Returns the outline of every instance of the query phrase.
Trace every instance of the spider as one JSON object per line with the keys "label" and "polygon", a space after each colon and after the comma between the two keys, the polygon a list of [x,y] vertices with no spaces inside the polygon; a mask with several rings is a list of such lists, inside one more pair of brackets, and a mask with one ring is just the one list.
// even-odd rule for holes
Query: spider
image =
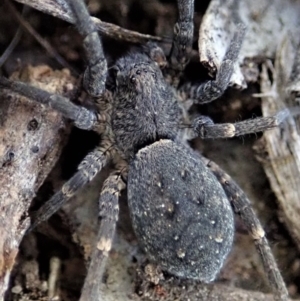
{"label": "spider", "polygon": [[262,227],[243,191],[219,166],[192,150],[186,141],[198,137],[203,139],[232,137],[270,129],[278,126],[287,115],[288,111],[282,111],[271,117],[263,117],[234,123],[216,124],[208,117],[200,115],[192,120],[188,113],[191,98],[195,104],[208,103],[220,97],[228,87],[245,33],[245,26],[239,23],[215,79],[199,84],[185,83],[179,86],[179,80],[188,62],[192,46],[194,0],[178,0],[179,17],[174,29],[174,36],[171,51],[167,58],[157,45],[150,42],[138,49],[134,49],[118,60],[113,68],[115,85],[111,91],[106,89],[107,65],[101,42],[83,0],[67,0],[76,18],[78,30],[84,39],[83,43],[88,63],[83,79],[84,88],[95,100],[95,110],[75,105],[65,98],[30,86],[1,77],[0,85],[51,107],[73,121],[78,128],[95,131],[102,135],[101,143],[84,158],[74,176],[47,202],[39,209],[29,231],[53,214],[82,187],[93,179],[110,160],[114,163],[115,168],[104,182],[99,201],[99,230],[80,300],[99,300],[101,278],[104,272],[106,259],[111,248],[118,216],[118,199],[121,191],[127,186],[128,203],[133,226],[138,240],[149,259],[160,265],[162,269],[178,277],[210,282],[216,278],[232,246],[234,234],[233,212],[241,217],[254,241],[261,258],[276,300],[288,300],[288,293],[269,246]]}

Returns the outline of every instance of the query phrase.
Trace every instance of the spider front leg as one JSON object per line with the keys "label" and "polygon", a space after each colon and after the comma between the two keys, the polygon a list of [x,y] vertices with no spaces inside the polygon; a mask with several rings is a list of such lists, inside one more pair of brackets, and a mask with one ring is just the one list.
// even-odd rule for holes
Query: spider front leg
{"label": "spider front leg", "polygon": [[83,83],[85,88],[90,95],[95,97],[99,97],[103,93],[105,89],[105,85],[107,74],[107,63],[104,54],[102,44],[94,24],[91,19],[83,0],[67,0],[67,1],[73,12],[75,16],[78,31],[84,37],[83,44],[88,64],[87,68],[84,74]]}
{"label": "spider front leg", "polygon": [[0,77],[0,87],[6,88],[11,90],[23,96],[27,97],[36,101],[42,104],[50,107],[63,114],[67,118],[73,120],[76,127],[83,129],[88,130],[92,129],[97,123],[99,116],[93,112],[83,107],[77,106],[61,95],[53,94],[43,90],[18,81],[14,81],[7,79],[3,77]]}
{"label": "spider front leg", "polygon": [[265,233],[260,222],[251,206],[250,201],[242,190],[229,175],[224,172],[217,164],[205,158],[202,158],[208,167],[216,177],[221,184],[232,206],[235,213],[239,215],[247,228],[254,241],[256,247],[261,257],[268,278],[275,295],[275,300],[280,301],[285,301],[289,300],[288,296],[288,292],[285,284],[277,265],[265,235]]}
{"label": "spider front leg", "polygon": [[104,140],[101,145],[87,155],[80,164],[77,172],[69,181],[65,183],[60,191],[59,191],[34,214],[34,218],[33,222],[28,230],[28,233],[35,228],[41,222],[46,220],[61,208],[67,200],[68,200],[81,188],[92,180],[101,170],[105,166],[108,161],[114,154],[114,150],[112,144],[109,140]]}
{"label": "spider front leg", "polygon": [[106,260],[111,249],[113,239],[118,218],[119,208],[118,202],[121,191],[125,188],[125,184],[122,179],[121,174],[124,171],[114,171],[104,182],[99,201],[99,216],[101,220],[95,248],[89,266],[88,272],[82,291],[80,301],[96,301],[100,300],[100,285],[101,285],[106,263]]}
{"label": "spider front leg", "polygon": [[180,92],[188,99],[193,99],[197,104],[201,104],[210,102],[220,97],[224,93],[228,86],[232,75],[234,70],[234,66],[237,61],[244,37],[246,29],[244,25],[240,23],[237,25],[237,29],[218,71],[216,75],[216,79],[208,81],[200,85],[185,84],[180,88]]}
{"label": "spider front leg", "polygon": [[216,138],[229,138],[263,131],[278,127],[282,123],[284,119],[288,117],[290,113],[288,109],[284,109],[273,116],[267,117],[260,117],[252,119],[245,120],[240,122],[233,123],[215,124],[209,117],[205,116],[200,116],[194,119],[192,123],[189,135],[191,139],[198,137],[203,139]]}
{"label": "spider front leg", "polygon": [[179,16],[177,22],[174,27],[174,34],[172,46],[170,54],[168,58],[169,62],[169,67],[167,71],[167,76],[171,77],[170,81],[171,81],[174,86],[177,86],[179,81],[179,77],[189,61],[189,55],[192,49],[193,36],[194,30],[193,18],[194,12],[194,0],[178,0],[178,10]]}

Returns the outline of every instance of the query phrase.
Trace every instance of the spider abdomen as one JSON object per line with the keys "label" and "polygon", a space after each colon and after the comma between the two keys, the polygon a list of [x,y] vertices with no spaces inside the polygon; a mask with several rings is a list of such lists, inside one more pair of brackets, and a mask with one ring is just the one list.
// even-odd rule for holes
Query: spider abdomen
{"label": "spider abdomen", "polygon": [[134,228],[139,241],[149,258],[157,263],[165,270],[179,277],[185,278],[196,279],[206,282],[214,280],[231,248],[234,234],[234,228],[233,213],[229,202],[221,186],[214,176],[207,168],[198,155],[186,146],[170,140],[161,140],[140,150],[130,165],[128,177],[128,200]]}

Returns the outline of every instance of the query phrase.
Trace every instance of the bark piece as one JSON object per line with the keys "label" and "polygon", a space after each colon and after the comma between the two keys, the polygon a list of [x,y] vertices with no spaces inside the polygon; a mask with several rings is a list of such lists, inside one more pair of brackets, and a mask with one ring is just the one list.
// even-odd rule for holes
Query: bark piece
{"label": "bark piece", "polygon": [[[14,264],[20,242],[30,222],[27,212],[31,202],[37,191],[56,162],[63,146],[67,129],[66,125],[61,115],[53,110],[6,90],[2,89],[0,95],[0,180],[0,295],[1,301],[8,285],[11,270]],[[46,66],[28,67],[21,72],[13,74],[12,78],[27,82],[53,93],[63,93],[67,96],[73,90],[74,80],[67,70],[55,71]]]}
{"label": "bark piece", "polygon": [[[292,114],[281,127],[269,132],[265,132],[263,137],[256,145],[257,157],[262,163],[266,173],[270,181],[272,189],[276,195],[281,209],[279,213],[300,251],[300,189],[300,121],[297,95],[300,91],[300,84],[298,71],[299,65],[299,49],[295,48],[291,42],[290,37],[286,36],[279,48],[276,56],[275,67],[269,64],[263,65],[261,77],[262,105],[263,115],[268,116],[281,110],[286,107],[290,108]],[[274,81],[272,85],[268,71],[271,71]],[[293,112],[299,116],[292,116]]]}
{"label": "bark piece", "polygon": [[[261,58],[274,57],[277,47],[285,34],[288,33],[292,39],[296,39],[299,35],[300,11],[300,2],[292,0],[256,0],[252,1],[242,0],[212,0],[204,16],[200,26],[198,46],[199,46],[200,61],[209,69],[211,73],[215,73],[219,68],[222,60],[228,47],[235,30],[235,24],[242,22],[248,27],[239,58],[241,64],[246,58],[263,57]],[[245,80],[240,68],[236,66],[235,70],[230,83],[241,87],[245,87]],[[253,69],[254,61],[248,68]]]}

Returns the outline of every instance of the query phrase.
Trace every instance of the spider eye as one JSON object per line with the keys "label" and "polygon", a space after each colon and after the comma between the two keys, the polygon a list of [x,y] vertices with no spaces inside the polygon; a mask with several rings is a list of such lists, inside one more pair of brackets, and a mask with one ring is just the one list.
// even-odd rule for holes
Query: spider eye
{"label": "spider eye", "polygon": [[137,82],[136,81],[136,77],[135,76],[131,76],[130,78],[130,82],[133,83]]}

